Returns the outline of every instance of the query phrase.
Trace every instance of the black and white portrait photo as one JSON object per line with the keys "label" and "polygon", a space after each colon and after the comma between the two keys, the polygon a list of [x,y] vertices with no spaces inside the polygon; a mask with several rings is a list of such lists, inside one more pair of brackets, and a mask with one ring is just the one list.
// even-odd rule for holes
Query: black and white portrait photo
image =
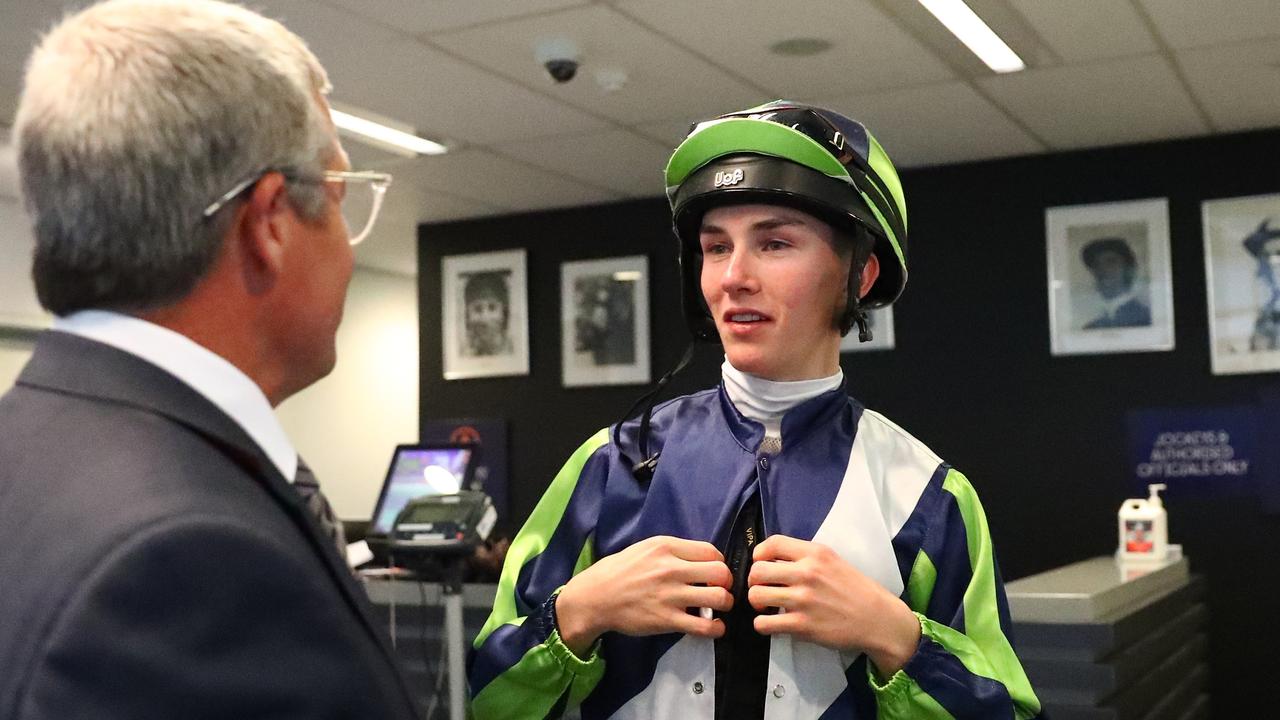
{"label": "black and white portrait photo", "polygon": [[[1089,274],[1096,301],[1101,306],[1096,316],[1084,323],[1083,329],[1149,327],[1152,323],[1149,293],[1149,279],[1146,275],[1147,227],[1142,223],[1119,224],[1098,226],[1083,225],[1068,229],[1068,243],[1080,246],[1080,258]],[[1073,298],[1088,297],[1087,293],[1077,293]],[[1139,252],[1144,262],[1139,263]]]}
{"label": "black and white portrait photo", "polygon": [[576,278],[572,290],[575,303],[574,342],[576,352],[589,354],[593,365],[629,365],[635,362],[635,313],[634,280],[618,279],[610,275],[595,275]]}
{"label": "black and white portrait photo", "polygon": [[446,257],[442,258],[442,325],[444,360],[445,379],[528,374],[528,333],[525,252],[521,250]]}
{"label": "black and white portrait photo", "polygon": [[1280,371],[1280,194],[1206,201],[1202,206],[1210,327],[1211,364],[1214,375]]}
{"label": "black and white portrait photo", "polygon": [[461,343],[463,357],[486,357],[512,354],[513,348],[510,331],[511,272],[507,270],[486,270],[470,273],[461,273],[463,301],[463,319]]}
{"label": "black and white portrait photo", "polygon": [[1169,247],[1167,199],[1050,208],[1046,212],[1051,348],[1054,355],[1171,350],[1173,346],[1173,315]]}
{"label": "black and white portrait photo", "polygon": [[566,387],[596,385],[647,383],[650,379],[649,358],[648,273],[647,258],[642,255],[609,259],[562,263],[562,342],[563,380]]}

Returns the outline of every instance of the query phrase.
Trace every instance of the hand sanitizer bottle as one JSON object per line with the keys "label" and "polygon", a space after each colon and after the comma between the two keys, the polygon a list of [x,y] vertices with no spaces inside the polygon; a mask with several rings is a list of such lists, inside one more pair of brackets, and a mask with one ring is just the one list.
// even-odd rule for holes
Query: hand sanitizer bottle
{"label": "hand sanitizer bottle", "polygon": [[1126,561],[1144,561],[1157,562],[1164,561],[1168,554],[1167,515],[1158,492],[1167,488],[1165,484],[1150,484],[1148,499],[1127,499],[1119,509],[1119,559]]}

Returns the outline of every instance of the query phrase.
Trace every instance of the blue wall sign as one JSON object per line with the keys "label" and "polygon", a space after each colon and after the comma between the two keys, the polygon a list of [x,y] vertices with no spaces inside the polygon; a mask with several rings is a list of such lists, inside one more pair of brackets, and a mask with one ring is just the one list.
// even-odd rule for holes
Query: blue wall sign
{"label": "blue wall sign", "polygon": [[1257,459],[1258,408],[1253,406],[1169,410],[1159,409],[1131,411],[1127,417],[1131,452],[1131,476],[1140,494],[1134,497],[1145,497],[1148,483],[1165,483],[1173,492],[1225,496],[1254,494]]}

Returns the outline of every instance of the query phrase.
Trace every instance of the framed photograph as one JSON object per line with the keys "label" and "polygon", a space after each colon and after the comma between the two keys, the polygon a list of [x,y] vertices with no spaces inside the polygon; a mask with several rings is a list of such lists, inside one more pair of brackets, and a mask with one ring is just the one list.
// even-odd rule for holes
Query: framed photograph
{"label": "framed photograph", "polygon": [[1202,205],[1211,364],[1214,375],[1280,371],[1280,194],[1205,201]]}
{"label": "framed photograph", "polygon": [[842,340],[840,347],[840,353],[882,350],[889,350],[895,347],[893,312],[892,306],[874,309],[868,313],[868,327],[872,334],[872,340],[864,343],[859,341],[859,331],[856,324]]}
{"label": "framed photograph", "polygon": [[1173,350],[1174,346],[1174,320],[1167,197],[1134,201],[1048,208],[1046,212],[1046,240],[1051,347],[1052,355],[1090,354]]}
{"label": "framed photograph", "polygon": [[448,380],[479,377],[525,375],[529,374],[526,252],[521,249],[508,251],[442,257],[442,312],[444,376]]}
{"label": "framed photograph", "polygon": [[567,387],[598,385],[641,384],[650,382],[650,341],[648,263],[646,256],[629,256],[617,258],[563,263],[561,267],[563,384]]}

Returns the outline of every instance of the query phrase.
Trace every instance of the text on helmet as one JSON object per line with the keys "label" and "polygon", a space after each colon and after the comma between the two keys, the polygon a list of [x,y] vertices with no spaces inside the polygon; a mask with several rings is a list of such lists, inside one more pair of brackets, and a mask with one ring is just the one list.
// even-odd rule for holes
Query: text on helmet
{"label": "text on helmet", "polygon": [[714,187],[718,188],[735,185],[743,180],[744,176],[744,172],[742,168],[738,168],[730,172],[720,171],[716,172],[714,179]]}

